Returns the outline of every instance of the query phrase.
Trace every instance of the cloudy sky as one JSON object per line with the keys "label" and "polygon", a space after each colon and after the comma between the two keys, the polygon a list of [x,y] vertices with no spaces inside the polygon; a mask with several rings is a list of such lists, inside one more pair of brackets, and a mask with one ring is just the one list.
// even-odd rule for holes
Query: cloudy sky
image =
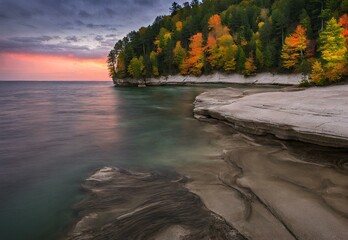
{"label": "cloudy sky", "polygon": [[[173,0],[0,0],[0,80],[108,80],[105,62],[106,56],[117,40],[122,39],[130,30],[136,30],[142,26],[146,26],[152,23],[157,15],[169,14],[169,8]],[[178,3],[185,2],[179,0]]]}

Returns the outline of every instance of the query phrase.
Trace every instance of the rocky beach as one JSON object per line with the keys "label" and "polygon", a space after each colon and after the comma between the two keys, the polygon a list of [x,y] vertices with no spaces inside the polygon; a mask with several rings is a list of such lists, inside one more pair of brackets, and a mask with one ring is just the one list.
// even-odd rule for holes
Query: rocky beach
{"label": "rocky beach", "polygon": [[201,130],[210,135],[213,151],[207,152],[201,161],[188,164],[180,164],[174,167],[171,172],[149,171],[134,172],[115,168],[102,168],[87,179],[83,186],[87,193],[87,197],[75,207],[80,216],[79,221],[71,230],[67,239],[107,239],[111,237],[118,239],[173,239],[299,239],[303,240],[320,239],[348,239],[348,195],[347,108],[346,85],[323,88],[302,89],[295,87],[269,88],[225,88],[209,90],[197,96],[194,105],[194,116],[198,119],[207,122]]}

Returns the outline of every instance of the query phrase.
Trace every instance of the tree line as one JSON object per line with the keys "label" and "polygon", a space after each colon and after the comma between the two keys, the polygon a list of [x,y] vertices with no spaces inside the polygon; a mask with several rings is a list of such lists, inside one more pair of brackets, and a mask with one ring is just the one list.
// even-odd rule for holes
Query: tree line
{"label": "tree line", "polygon": [[290,73],[291,72],[302,73],[305,78],[309,77],[310,81],[317,84],[323,84],[339,80],[348,75],[348,0],[204,0],[202,1],[194,0],[190,3],[186,2],[182,5],[174,2],[170,9],[170,15],[157,17],[152,25],[131,32],[125,37],[117,42],[108,55],[107,61],[110,78],[147,78],[178,74],[199,76],[203,74],[209,74],[217,71],[229,73],[238,72],[247,76],[266,71]]}

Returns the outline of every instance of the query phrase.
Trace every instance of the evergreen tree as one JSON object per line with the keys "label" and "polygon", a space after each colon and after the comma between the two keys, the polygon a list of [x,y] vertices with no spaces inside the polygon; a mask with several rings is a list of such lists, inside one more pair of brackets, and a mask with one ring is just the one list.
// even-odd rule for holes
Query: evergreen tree
{"label": "evergreen tree", "polygon": [[158,77],[159,75],[159,71],[158,67],[157,56],[155,52],[153,50],[150,54],[150,59],[152,70],[152,74],[154,77]]}
{"label": "evergreen tree", "polygon": [[114,49],[110,51],[107,58],[107,63],[109,75],[111,78],[115,78],[116,76],[116,70],[115,68],[117,56],[116,57],[116,52]]}
{"label": "evergreen tree", "polygon": [[117,58],[117,62],[116,69],[115,77],[119,78],[123,78],[126,77],[127,73],[126,68],[125,58],[125,54],[124,51],[121,51],[118,56]]}
{"label": "evergreen tree", "polygon": [[243,72],[245,67],[246,58],[245,53],[242,47],[239,46],[238,49],[237,60],[237,64],[236,66],[238,71]]}

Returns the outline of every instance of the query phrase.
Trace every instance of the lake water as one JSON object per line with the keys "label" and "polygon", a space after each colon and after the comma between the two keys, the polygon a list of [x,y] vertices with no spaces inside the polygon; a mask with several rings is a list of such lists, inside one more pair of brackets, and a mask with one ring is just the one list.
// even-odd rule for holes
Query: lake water
{"label": "lake water", "polygon": [[[0,82],[0,240],[45,240],[56,239],[66,235],[78,218],[75,205],[87,196],[80,186],[93,172],[105,166],[122,168],[136,172],[156,172],[166,176],[176,176],[173,171],[187,176],[188,181],[185,186],[190,192],[185,191],[183,186],[164,182],[165,188],[155,188],[157,181],[151,188],[126,185],[118,181],[122,195],[116,197],[131,205],[144,195],[137,195],[136,189],[150,198],[140,199],[145,202],[159,196],[171,196],[158,202],[163,208],[137,215],[130,214],[131,222],[143,221],[140,229],[133,224],[126,224],[130,232],[142,234],[145,227],[150,230],[154,225],[154,220],[169,227],[174,217],[180,224],[196,223],[200,220],[214,220],[198,216],[211,216],[204,207],[197,208],[197,196],[206,204],[207,208],[225,219],[244,235],[253,239],[291,239],[295,236],[308,236],[300,239],[347,239],[348,210],[347,199],[348,180],[347,169],[347,149],[332,149],[295,142],[286,142],[266,137],[259,137],[242,134],[217,124],[209,124],[198,121],[192,117],[193,101],[196,96],[207,89],[220,86],[204,86],[128,88],[114,88],[111,82]],[[111,202],[107,206],[115,218],[114,192],[110,192]],[[200,231],[211,229],[209,224],[194,227]],[[162,210],[169,214],[165,224],[161,222]],[[93,202],[84,209],[93,212]],[[122,191],[124,185],[129,192]],[[124,207],[132,212],[132,207]],[[199,234],[194,239],[202,239]],[[273,209],[277,215],[268,210]]]}
{"label": "lake water", "polygon": [[12,240],[51,239],[59,237],[59,233],[64,232],[75,217],[70,207],[82,198],[81,184],[95,169],[105,166],[116,166],[131,169],[164,169],[190,161],[199,161],[204,153],[209,152],[209,134],[200,130],[203,124],[192,117],[192,103],[196,95],[208,88],[203,86],[188,87],[134,88],[114,88],[110,82],[0,82],[0,239]]}

